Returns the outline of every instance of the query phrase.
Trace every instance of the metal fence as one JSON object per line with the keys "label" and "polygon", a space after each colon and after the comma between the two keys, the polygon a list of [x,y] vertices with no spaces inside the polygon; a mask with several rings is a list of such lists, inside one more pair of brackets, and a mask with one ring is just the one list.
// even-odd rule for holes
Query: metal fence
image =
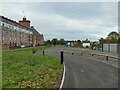
{"label": "metal fence", "polygon": [[112,52],[117,53],[119,48],[118,45],[119,44],[103,44],[103,51]]}

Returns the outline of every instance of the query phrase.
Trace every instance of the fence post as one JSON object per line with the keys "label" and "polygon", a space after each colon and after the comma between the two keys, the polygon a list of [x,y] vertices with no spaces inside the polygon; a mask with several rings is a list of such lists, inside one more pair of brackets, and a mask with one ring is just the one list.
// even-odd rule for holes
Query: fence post
{"label": "fence post", "polygon": [[110,52],[110,42],[108,45],[108,52]]}
{"label": "fence post", "polygon": [[82,57],[82,52],[80,53],[81,55]]}
{"label": "fence post", "polygon": [[106,61],[108,61],[108,56],[106,54]]}
{"label": "fence post", "polygon": [[43,56],[45,54],[43,49]]}
{"label": "fence post", "polygon": [[93,56],[94,56],[93,52],[92,55]]}
{"label": "fence post", "polygon": [[74,52],[72,52],[72,55],[74,55]]}
{"label": "fence post", "polygon": [[60,54],[61,52],[61,64],[63,64],[64,59],[63,54],[63,50],[61,50]]}
{"label": "fence post", "polygon": [[102,44],[102,53],[103,51],[103,42]]}

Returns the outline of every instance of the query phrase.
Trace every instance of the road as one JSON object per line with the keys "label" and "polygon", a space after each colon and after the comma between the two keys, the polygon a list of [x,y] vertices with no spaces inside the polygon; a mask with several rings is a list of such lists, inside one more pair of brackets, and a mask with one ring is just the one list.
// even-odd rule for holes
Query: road
{"label": "road", "polygon": [[[112,63],[112,64],[108,62],[108,63],[101,62],[101,60],[105,58],[101,57],[102,58],[100,61],[99,58],[95,58],[98,60],[96,60],[92,58],[91,57],[87,52],[82,55],[83,56],[76,54],[73,55],[71,54],[72,52],[77,53],[82,51],[82,49],[71,48],[57,47],[54,47],[50,48],[46,50],[45,49],[45,54],[51,55],[56,57],[59,58],[60,58],[60,50],[64,50],[64,52],[66,51],[71,53],[64,53],[65,72],[65,79],[63,85],[62,89],[63,88],[118,88],[118,68],[114,66],[111,65],[115,62]],[[103,61],[105,61],[104,59]],[[115,65],[117,65],[116,63]]]}

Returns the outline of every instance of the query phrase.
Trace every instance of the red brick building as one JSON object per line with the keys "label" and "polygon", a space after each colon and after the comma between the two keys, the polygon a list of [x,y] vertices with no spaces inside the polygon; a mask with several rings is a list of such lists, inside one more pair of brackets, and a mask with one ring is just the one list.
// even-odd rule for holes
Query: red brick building
{"label": "red brick building", "polygon": [[44,39],[43,34],[41,34],[32,26],[31,25],[31,29],[33,33],[33,45],[36,46],[43,45],[44,43]]}
{"label": "red brick building", "polygon": [[30,28],[30,21],[28,20],[26,20],[25,16],[22,21],[21,19],[19,22],[22,26],[24,26]]}
{"label": "red brick building", "polygon": [[[10,19],[7,18],[3,16],[0,16],[0,32],[1,30],[0,37],[1,37],[0,44],[3,48],[3,49],[7,49],[17,47],[19,47],[23,45],[26,46],[31,46],[33,45],[36,38],[33,37],[39,37],[37,36],[33,33],[33,28],[31,28],[30,23],[31,22],[24,17],[23,20],[20,20],[19,23]],[[40,41],[39,42],[39,45],[43,43],[44,40],[43,39],[43,35],[42,38],[40,33],[39,36],[40,38],[36,40]],[[42,39],[40,39],[41,37]]]}

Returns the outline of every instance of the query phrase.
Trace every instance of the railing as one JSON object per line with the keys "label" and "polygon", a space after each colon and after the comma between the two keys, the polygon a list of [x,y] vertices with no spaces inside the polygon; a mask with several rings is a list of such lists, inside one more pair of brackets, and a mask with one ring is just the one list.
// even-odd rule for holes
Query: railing
{"label": "railing", "polygon": [[118,57],[112,56],[105,54],[92,53],[91,54],[92,56],[96,56],[94,55],[99,56],[105,56],[106,57],[106,61],[108,61],[108,58],[112,58],[115,59],[120,60],[120,58]]}
{"label": "railing", "polygon": [[[120,58],[118,57],[113,56],[105,54],[93,53],[89,53],[81,52],[67,51],[63,51],[63,50],[59,52],[57,51],[52,51],[52,53],[60,54],[61,58],[61,63],[63,63],[64,59],[64,57],[63,59],[64,54],[75,55],[80,56],[87,55],[87,54],[91,56],[92,57],[97,56],[101,56],[105,57],[105,60],[108,61],[109,61],[109,58],[117,59],[113,61],[117,61],[120,60]],[[45,55],[45,52],[48,53],[48,51],[43,51],[43,55]]]}

